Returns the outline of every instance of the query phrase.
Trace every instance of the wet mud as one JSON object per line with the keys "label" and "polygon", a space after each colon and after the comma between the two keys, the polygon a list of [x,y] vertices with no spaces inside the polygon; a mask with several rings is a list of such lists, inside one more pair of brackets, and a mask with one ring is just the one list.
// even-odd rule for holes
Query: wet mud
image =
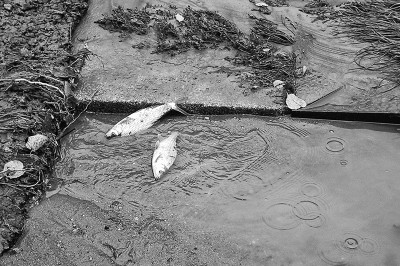
{"label": "wet mud", "polygon": [[[0,254],[12,248],[17,239],[22,233],[29,208],[36,205],[43,194],[55,160],[57,147],[56,136],[72,120],[74,113],[73,99],[69,97],[77,82],[77,71],[81,66],[71,65],[71,60],[77,60],[75,64],[84,62],[71,54],[71,39],[73,31],[86,11],[88,2],[71,0],[66,1],[48,0],[16,1],[7,0],[0,3],[0,162],[2,170],[5,163],[15,159],[22,162],[26,171],[24,175],[17,179],[8,178],[3,172],[0,176]],[[31,151],[25,147],[26,139],[38,133],[44,134],[51,140],[39,150]],[[69,88],[69,94],[63,92]]]}
{"label": "wet mud", "polygon": [[[123,117],[116,115],[98,115],[91,114],[83,117],[75,126],[76,130],[63,140],[63,156],[56,169],[58,184],[45,202],[33,211],[26,235],[19,243],[22,253],[3,258],[4,262],[19,262],[39,252],[37,247],[28,245],[39,228],[46,231],[45,236],[55,241],[53,260],[67,258],[72,263],[83,265],[144,265],[151,262],[161,265],[187,265],[194,261],[195,265],[396,265],[400,262],[398,225],[400,213],[395,203],[399,200],[398,164],[400,140],[397,126],[356,123],[311,121],[245,116],[198,116],[194,117],[170,116],[142,134],[121,138],[105,139],[105,132]],[[178,157],[168,173],[159,181],[154,180],[151,170],[151,158],[158,135],[169,131],[180,131],[177,143]],[[84,245],[90,245],[86,261],[71,243],[79,240]],[[91,223],[92,216],[100,217],[101,222]],[[142,235],[137,233],[147,223]],[[196,245],[196,255],[190,255]],[[142,241],[149,243],[144,249]]]}

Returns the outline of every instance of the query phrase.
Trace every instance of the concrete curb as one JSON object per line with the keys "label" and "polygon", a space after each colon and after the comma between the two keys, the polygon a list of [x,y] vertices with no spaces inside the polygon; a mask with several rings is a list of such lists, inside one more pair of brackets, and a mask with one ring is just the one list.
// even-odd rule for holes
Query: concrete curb
{"label": "concrete curb", "polygon": [[[292,111],[284,106],[280,109],[274,109],[262,106],[248,107],[226,106],[222,106],[201,104],[182,103],[178,105],[185,110],[193,114],[204,115],[214,115],[237,114],[262,115],[263,116],[276,116],[289,114]],[[163,104],[163,102],[122,102],[104,101],[100,101],[94,100],[88,106],[87,110],[92,112],[111,113],[132,113],[140,109],[159,104]],[[89,101],[83,101],[78,105],[78,110],[83,110],[87,105]]]}

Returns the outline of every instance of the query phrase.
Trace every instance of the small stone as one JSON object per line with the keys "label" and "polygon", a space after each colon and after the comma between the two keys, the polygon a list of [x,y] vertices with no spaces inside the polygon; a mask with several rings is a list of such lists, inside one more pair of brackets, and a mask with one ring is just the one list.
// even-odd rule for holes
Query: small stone
{"label": "small stone", "polygon": [[6,10],[11,11],[12,7],[12,5],[10,4],[4,4],[3,6]]}
{"label": "small stone", "polygon": [[283,87],[285,83],[283,81],[279,80],[275,80],[273,83],[273,86],[278,89],[283,89]]}
{"label": "small stone", "polygon": [[29,50],[25,48],[24,48],[20,49],[21,56],[22,54],[24,57],[28,57],[29,55]]}
{"label": "small stone", "polygon": [[178,13],[175,17],[178,22],[182,22],[184,19],[185,18],[181,15],[179,14]]}
{"label": "small stone", "polygon": [[26,145],[27,148],[34,152],[41,148],[49,139],[47,136],[40,134],[36,134],[36,135],[28,137],[28,139]]}

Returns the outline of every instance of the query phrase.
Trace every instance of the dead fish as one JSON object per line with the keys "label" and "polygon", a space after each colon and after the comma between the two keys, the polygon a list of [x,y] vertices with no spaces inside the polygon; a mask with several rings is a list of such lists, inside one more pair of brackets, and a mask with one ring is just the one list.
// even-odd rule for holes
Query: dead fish
{"label": "dead fish", "polygon": [[191,115],[180,108],[174,103],[168,103],[153,107],[149,107],[138,111],[121,120],[112,128],[106,133],[106,137],[109,138],[116,136],[128,136],[150,128],[153,124],[165,114],[171,110],[175,110],[185,115]]}
{"label": "dead fish", "polygon": [[166,139],[162,139],[160,134],[158,135],[158,139],[152,159],[152,164],[153,174],[156,180],[158,179],[171,167],[175,160],[177,155],[176,144],[176,140],[179,132],[172,132]]}

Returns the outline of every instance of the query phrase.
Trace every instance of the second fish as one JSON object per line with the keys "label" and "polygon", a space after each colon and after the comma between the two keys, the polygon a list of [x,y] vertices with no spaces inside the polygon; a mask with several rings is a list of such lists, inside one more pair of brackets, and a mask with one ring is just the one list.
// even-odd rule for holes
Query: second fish
{"label": "second fish", "polygon": [[149,107],[138,111],[121,120],[112,128],[106,133],[106,138],[111,138],[115,136],[129,136],[149,128],[165,114],[171,110],[175,110],[185,115],[191,115],[180,108],[174,103],[167,103],[165,104],[153,107]]}

